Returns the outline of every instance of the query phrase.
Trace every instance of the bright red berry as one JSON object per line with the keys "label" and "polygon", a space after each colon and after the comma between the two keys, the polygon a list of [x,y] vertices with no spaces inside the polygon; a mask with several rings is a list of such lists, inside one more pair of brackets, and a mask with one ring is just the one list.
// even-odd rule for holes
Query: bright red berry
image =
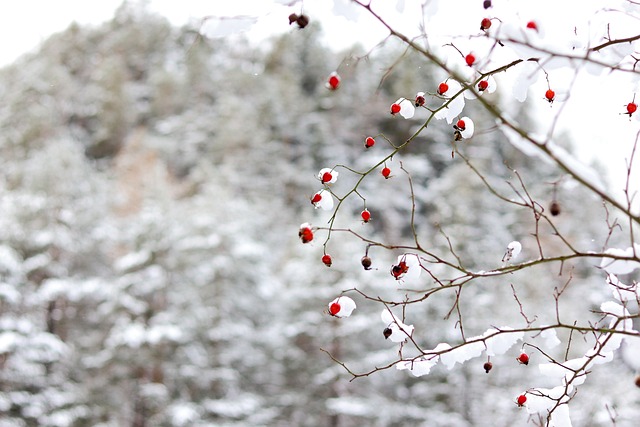
{"label": "bright red berry", "polygon": [[627,104],[626,108],[627,112],[630,116],[637,111],[637,104],[633,103],[635,102],[630,102],[632,103]]}
{"label": "bright red berry", "polygon": [[545,98],[546,98],[548,102],[552,103],[554,101],[555,97],[555,93],[553,90],[549,89],[545,92]]}
{"label": "bright red berry", "polygon": [[330,255],[328,254],[324,254],[322,258],[322,262],[328,267],[330,267],[332,264],[332,259]]}
{"label": "bright red berry", "polygon": [[443,95],[448,91],[449,87],[447,83],[443,82],[441,83],[440,83],[438,87],[438,91],[437,91],[439,95]]}
{"label": "bright red berry", "polygon": [[361,213],[361,217],[364,222],[367,223],[370,221],[371,217],[371,216],[370,212],[366,209],[364,209]]}
{"label": "bright red berry", "polygon": [[337,73],[332,73],[329,78],[327,84],[329,88],[329,89],[334,90],[338,89],[339,86],[341,81],[340,78]]}
{"label": "bright red berry", "polygon": [[394,103],[393,105],[392,103],[390,110],[392,115],[394,115],[400,112],[401,108],[399,104]]}
{"label": "bright red berry", "polygon": [[521,407],[526,403],[527,399],[527,398],[524,394],[518,396],[516,402],[519,407]]}
{"label": "bright red berry", "polygon": [[490,83],[486,80],[483,80],[478,83],[478,90],[482,92],[483,91],[484,91],[488,88],[489,84]]}
{"label": "bright red berry", "polygon": [[457,130],[464,131],[466,128],[466,124],[464,120],[460,119],[461,120],[458,120],[455,126]]}
{"label": "bright red berry", "polygon": [[465,57],[465,60],[468,66],[472,66],[476,61],[476,58],[474,54],[470,53]]}
{"label": "bright red berry", "polygon": [[311,203],[314,204],[315,204],[321,201],[322,199],[322,197],[320,193],[319,192],[315,194],[314,195],[311,200]]}
{"label": "bright red berry", "polygon": [[399,280],[409,269],[405,261],[400,261],[397,265],[393,265],[390,272],[393,277],[397,280]]}
{"label": "bright red berry", "polygon": [[538,31],[538,27],[536,23],[537,22],[532,21],[530,21],[526,24],[526,28]]}
{"label": "bright red berry", "polygon": [[341,307],[339,303],[335,302],[336,303],[332,303],[329,310],[330,314],[333,316],[337,315],[337,313],[339,313],[341,309]]}
{"label": "bright red berry", "polygon": [[331,181],[333,178],[332,174],[328,172],[325,172],[322,176],[322,180],[321,178],[322,183],[326,183]]}
{"label": "bright red berry", "polygon": [[517,357],[517,361],[522,364],[527,365],[528,365],[529,361],[529,357],[526,353],[522,353]]}
{"label": "bright red berry", "polygon": [[492,23],[490,19],[488,18],[483,18],[481,22],[480,30],[485,31],[491,27]]}
{"label": "bright red berry", "polygon": [[369,148],[373,147],[375,143],[375,139],[372,137],[367,137],[365,140],[364,144],[365,148]]}
{"label": "bright red berry", "polygon": [[312,230],[308,224],[306,223],[300,227],[299,232],[299,238],[301,239],[302,243],[308,243],[313,240],[314,235]]}
{"label": "bright red berry", "polygon": [[381,172],[381,173],[385,179],[388,179],[390,176],[391,171],[390,168],[386,167],[384,167]]}

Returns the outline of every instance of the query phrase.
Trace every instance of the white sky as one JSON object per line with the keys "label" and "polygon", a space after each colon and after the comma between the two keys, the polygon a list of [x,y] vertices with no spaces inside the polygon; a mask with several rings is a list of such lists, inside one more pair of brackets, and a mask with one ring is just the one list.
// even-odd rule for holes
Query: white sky
{"label": "white sky", "polygon": [[[23,53],[33,49],[51,34],[63,30],[73,21],[83,24],[97,24],[111,18],[122,0],[16,0],[11,2],[5,1],[0,11],[0,35],[2,42],[0,53],[0,66],[10,63]],[[624,182],[624,159],[630,152],[630,146],[638,127],[629,125],[621,115],[618,127],[593,128],[581,124],[600,122],[603,111],[614,109],[622,112],[624,103],[634,93],[625,88],[628,94],[618,94],[615,88],[604,93],[596,93],[599,83],[587,81],[571,96],[575,99],[562,115],[567,117],[558,128],[570,131],[579,146],[578,156],[585,161],[596,158],[606,163],[618,189]],[[283,32],[292,30],[283,20],[291,12],[299,12],[299,6],[291,7],[283,5],[287,0],[147,0],[151,9],[165,15],[177,26],[192,20],[197,22],[205,16],[252,16],[261,18],[248,34],[251,38],[259,40],[278,31]],[[334,0],[305,0],[305,11],[311,18],[322,21],[328,45],[339,48],[349,47],[357,40],[369,49],[386,36],[386,30],[365,13],[359,13],[357,23],[335,15],[332,11]],[[455,22],[446,19],[429,22],[431,32],[438,25],[450,32],[458,26],[466,26],[465,18],[477,20],[477,14],[482,12],[481,0],[461,0],[457,1],[433,0],[440,3],[440,12],[444,16],[455,16]],[[416,10],[410,8],[412,0],[378,0],[375,5],[384,6],[393,25],[409,33],[417,31]],[[407,16],[415,18],[412,23],[398,20],[399,14],[394,14],[397,3],[407,3],[403,20]],[[552,0],[539,0],[535,2],[520,0],[512,0],[525,10],[534,3],[537,10],[547,10],[539,3]],[[554,1],[554,14],[544,16],[567,16],[557,9],[560,2]],[[336,5],[346,4],[348,0],[335,0]],[[493,0],[497,7],[506,0]],[[582,0],[584,5],[598,0]],[[462,7],[466,13],[458,13]]]}

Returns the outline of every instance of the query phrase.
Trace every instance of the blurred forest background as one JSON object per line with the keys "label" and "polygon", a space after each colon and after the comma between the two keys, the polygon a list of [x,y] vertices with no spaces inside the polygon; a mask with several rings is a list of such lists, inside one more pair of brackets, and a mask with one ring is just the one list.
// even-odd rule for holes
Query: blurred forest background
{"label": "blurred forest background", "polygon": [[[353,237],[335,234],[328,244],[335,263],[329,269],[321,263],[323,235],[310,245],[302,245],[297,236],[299,223],[325,224],[328,213],[313,210],[308,198],[321,187],[314,176],[320,168],[342,163],[359,170],[369,168],[385,153],[384,140],[365,152],[363,138],[382,133],[393,142],[404,141],[422,122],[391,117],[386,110],[398,97],[435,87],[443,77],[429,68],[421,58],[407,53],[385,80],[381,78],[404,52],[390,41],[365,59],[357,46],[348,52],[334,52],[321,43],[321,27],[314,23],[253,47],[241,37],[205,40],[193,27],[173,28],[166,19],[125,3],[111,21],[95,28],[75,25],[43,42],[41,49],[0,70],[0,426],[453,426],[524,426],[528,415],[512,399],[537,378],[538,373],[515,363],[515,351],[493,361],[495,369],[487,375],[479,362],[448,370],[437,367],[429,377],[415,378],[392,369],[350,382],[348,373],[319,349],[326,349],[360,373],[393,361],[398,349],[383,338],[378,306],[351,294],[359,307],[350,319],[335,319],[323,313],[327,303],[342,291],[356,287],[375,295],[398,295],[398,285],[387,272],[395,257],[371,250],[375,269],[364,272],[359,263],[366,245]],[[435,250],[447,251],[446,232],[457,252],[471,265],[486,269],[499,266],[507,242],[517,239],[535,256],[531,213],[493,199],[459,156],[452,158],[452,128],[440,122],[389,164],[395,177],[370,176],[361,189],[375,218],[366,230],[381,241],[411,241],[411,201],[403,166],[411,173],[416,193],[416,225]],[[510,286],[516,287],[528,315],[554,319],[553,288],[571,282],[561,301],[563,319],[568,323],[596,308],[607,294],[604,275],[584,260],[554,271],[529,269],[469,290],[463,305],[469,334],[480,333],[498,321],[514,326],[524,323]],[[476,137],[459,147],[490,182],[507,192],[513,175],[505,163],[521,172],[530,192],[541,202],[550,202],[561,174],[539,159],[526,157],[490,130],[490,119],[475,111]],[[574,426],[609,426],[614,411],[618,427],[635,426],[640,416],[640,390],[633,385],[634,370],[622,357],[591,375],[571,405]],[[556,190],[562,209],[559,226],[582,249],[601,249],[607,236],[606,212],[599,203],[562,180]],[[451,338],[455,319],[445,319],[455,296],[439,293],[411,319],[426,347]],[[327,76],[338,67],[344,82],[334,93],[323,86]],[[340,220],[359,230],[360,201],[348,206],[354,218]],[[580,337],[571,348],[580,355]],[[553,233],[544,230],[551,246]]]}

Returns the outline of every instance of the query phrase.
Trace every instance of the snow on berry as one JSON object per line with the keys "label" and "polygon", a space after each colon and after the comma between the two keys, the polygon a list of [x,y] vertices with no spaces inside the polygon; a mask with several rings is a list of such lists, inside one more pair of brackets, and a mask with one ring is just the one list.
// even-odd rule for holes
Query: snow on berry
{"label": "snow on berry", "polygon": [[326,86],[328,89],[332,90],[336,90],[340,87],[341,80],[340,76],[335,71],[330,74],[330,75],[327,81]]}
{"label": "snow on berry", "polygon": [[550,89],[548,89],[545,93],[545,98],[549,103],[553,103],[554,100],[556,95],[554,91]]}
{"label": "snow on berry", "polygon": [[457,96],[452,99],[450,99],[461,91],[462,87],[459,82],[451,79],[445,83],[441,83],[438,88],[438,95],[448,99],[443,103],[444,107],[439,108],[435,113],[435,117],[437,120],[446,119],[450,125],[456,117],[461,113],[465,105],[464,96]]}
{"label": "snow on berry", "polygon": [[460,138],[468,139],[472,137],[474,132],[474,122],[470,118],[465,116],[458,120],[454,126],[456,138],[457,140],[459,135]]}
{"label": "snow on berry", "polygon": [[317,176],[320,181],[324,184],[332,184],[336,182],[338,176],[338,172],[332,169],[328,168],[324,168],[319,171],[319,172]]}
{"label": "snow on berry", "polygon": [[523,394],[521,395],[519,395],[516,400],[517,405],[520,407],[524,406],[527,400],[527,397]]}
{"label": "snow on berry", "polygon": [[389,168],[385,166],[381,171],[382,176],[386,179],[390,178],[390,174],[391,172],[390,168]]}
{"label": "snow on berry", "polygon": [[408,370],[416,377],[420,377],[429,373],[432,367],[436,365],[439,359],[438,355],[428,358],[424,356],[413,360],[403,361],[399,362],[395,365],[397,370]]}
{"label": "snow on berry", "polygon": [[[476,91],[481,95],[485,93],[493,93],[497,90],[497,85],[496,80],[491,75],[480,80],[475,86]],[[463,96],[467,99],[475,99],[477,98],[476,94],[471,91],[465,91]]]}
{"label": "snow on berry", "polygon": [[489,29],[491,27],[492,23],[490,19],[488,18],[483,18],[481,21],[480,30],[485,31]]}
{"label": "snow on berry", "polygon": [[415,103],[414,101],[415,107],[419,107],[424,106],[424,105],[426,101],[424,92],[419,92],[416,94]]}
{"label": "snow on berry", "polygon": [[529,357],[526,353],[522,352],[517,358],[517,360],[520,364],[527,365],[529,364]]}
{"label": "snow on berry", "polygon": [[408,119],[412,118],[415,113],[415,106],[412,102],[405,98],[401,98],[391,105],[390,110],[392,115],[400,114],[403,118]]}
{"label": "snow on berry", "polygon": [[347,296],[341,296],[336,298],[328,304],[329,312],[332,316],[340,318],[349,317],[352,313],[356,306],[355,302],[351,298]]}
{"label": "snow on berry", "polygon": [[472,53],[470,53],[465,56],[465,61],[468,66],[472,66],[476,61],[476,56]]}
{"label": "snow on berry", "polygon": [[386,326],[385,330],[389,328],[390,332],[386,338],[390,339],[392,342],[399,343],[404,342],[407,338],[412,336],[414,330],[414,326],[405,324],[391,312],[388,308],[384,308],[381,314],[381,320]]}
{"label": "snow on berry", "polygon": [[370,148],[374,146],[375,144],[375,139],[372,137],[367,137],[365,140],[364,144],[365,148]]}
{"label": "snow on berry", "polygon": [[332,210],[334,206],[333,198],[330,192],[323,189],[314,194],[315,195],[311,198],[311,202],[316,209],[320,208],[324,210]]}
{"label": "snow on berry", "polygon": [[332,259],[331,255],[327,254],[324,254],[322,258],[322,262],[328,267],[331,267],[332,263]]}
{"label": "snow on berry", "polygon": [[398,256],[397,263],[392,266],[389,273],[397,280],[409,281],[413,281],[419,278],[421,273],[422,269],[419,257],[415,254],[408,253]]}
{"label": "snow on berry", "polygon": [[508,244],[507,249],[502,259],[502,262],[507,262],[511,260],[515,260],[519,255],[521,251],[522,247],[521,243],[517,241],[513,241]]}
{"label": "snow on berry", "polygon": [[371,215],[369,211],[365,208],[361,213],[361,217],[364,223],[368,223],[370,221],[371,217]]}
{"label": "snow on berry", "polygon": [[302,243],[308,243],[312,241],[314,236],[313,233],[311,226],[309,223],[304,223],[300,225],[299,230],[299,238],[301,239]]}
{"label": "snow on berry", "polygon": [[480,92],[483,92],[488,89],[489,84],[487,80],[481,80],[478,84],[478,86],[477,87]]}

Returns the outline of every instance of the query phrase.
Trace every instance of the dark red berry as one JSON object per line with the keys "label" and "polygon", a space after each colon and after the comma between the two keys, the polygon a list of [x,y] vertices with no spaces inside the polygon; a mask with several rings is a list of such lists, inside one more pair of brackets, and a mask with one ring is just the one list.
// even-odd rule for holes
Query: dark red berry
{"label": "dark red berry", "polygon": [[640,375],[638,375],[635,379],[635,385],[640,388]]}
{"label": "dark red berry", "polygon": [[424,105],[426,101],[424,96],[420,95],[417,95],[415,101],[415,106],[418,107],[424,106]]}
{"label": "dark red berry", "polygon": [[493,366],[491,362],[485,362],[483,366],[483,369],[487,372],[485,373],[489,373]]}
{"label": "dark red berry", "polygon": [[557,216],[561,213],[561,209],[560,205],[557,201],[553,200],[551,204],[549,209],[552,216]]}
{"label": "dark red berry", "polygon": [[371,268],[372,262],[371,258],[365,255],[365,256],[362,257],[361,262],[362,265],[365,270],[370,270]]}
{"label": "dark red berry", "polygon": [[391,328],[388,327],[383,330],[383,336],[387,339],[392,335],[392,331]]}
{"label": "dark red berry", "polygon": [[488,9],[488,8],[492,7],[492,3],[491,0],[484,0],[483,3],[483,5],[484,9]]}
{"label": "dark red berry", "polygon": [[288,18],[289,20],[289,25],[290,25],[297,21],[299,17],[297,14],[293,13],[291,14],[290,14]]}
{"label": "dark red berry", "polygon": [[309,23],[309,17],[303,14],[298,17],[296,21],[297,25],[302,29],[306,27]]}
{"label": "dark red berry", "polygon": [[485,31],[491,27],[492,23],[490,19],[488,18],[483,18],[481,22],[480,30]]}

